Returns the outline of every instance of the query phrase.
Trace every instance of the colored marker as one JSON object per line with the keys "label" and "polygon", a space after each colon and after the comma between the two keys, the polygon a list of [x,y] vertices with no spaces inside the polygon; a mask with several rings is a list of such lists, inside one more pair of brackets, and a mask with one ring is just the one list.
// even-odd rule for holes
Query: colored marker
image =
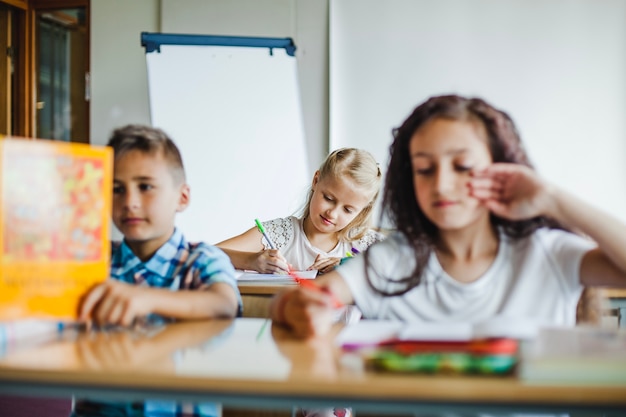
{"label": "colored marker", "polygon": [[352,246],[351,250],[346,252],[344,257],[340,260],[340,265],[343,264],[349,259],[360,253],[361,252],[357,249],[353,247]]}
{"label": "colored marker", "polygon": [[261,222],[257,219],[255,219],[255,222],[258,229],[262,234],[266,240],[271,249],[276,249],[276,247],[273,242],[269,237],[266,232]]}
{"label": "colored marker", "polygon": [[291,268],[288,274],[302,287],[303,287],[330,295],[334,308],[338,308],[343,307],[343,303],[327,290],[314,284],[312,280],[299,277]]}

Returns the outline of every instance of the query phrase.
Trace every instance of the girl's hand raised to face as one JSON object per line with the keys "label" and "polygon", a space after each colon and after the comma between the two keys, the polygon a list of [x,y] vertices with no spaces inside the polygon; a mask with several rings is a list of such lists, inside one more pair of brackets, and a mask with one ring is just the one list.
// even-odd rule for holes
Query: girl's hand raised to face
{"label": "girl's hand raised to face", "polygon": [[278,249],[270,249],[266,250],[263,250],[257,253],[254,262],[255,266],[254,270],[255,270],[261,273],[267,273],[271,274],[276,273],[288,273],[290,266]]}
{"label": "girl's hand raised to face", "polygon": [[507,163],[496,163],[483,170],[472,172],[472,179],[468,182],[469,194],[480,201],[492,212],[496,215],[511,220],[522,220],[544,215],[549,212],[552,204],[550,186],[539,177],[534,170],[524,165]]}

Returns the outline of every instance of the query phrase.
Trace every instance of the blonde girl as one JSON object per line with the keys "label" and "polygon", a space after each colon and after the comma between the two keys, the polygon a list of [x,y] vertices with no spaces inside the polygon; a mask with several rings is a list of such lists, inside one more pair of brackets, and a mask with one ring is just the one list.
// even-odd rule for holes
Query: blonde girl
{"label": "blonde girl", "polygon": [[352,148],[343,148],[331,152],[313,176],[311,187],[301,214],[263,222],[264,227],[275,248],[273,249],[256,227],[251,228],[242,234],[216,244],[226,252],[237,269],[257,271],[263,273],[283,273],[289,270],[317,270],[321,273],[328,272],[338,265],[348,254],[358,254],[383,237],[370,228],[372,210],[380,189],[381,181],[381,172],[373,156],[368,151]]}

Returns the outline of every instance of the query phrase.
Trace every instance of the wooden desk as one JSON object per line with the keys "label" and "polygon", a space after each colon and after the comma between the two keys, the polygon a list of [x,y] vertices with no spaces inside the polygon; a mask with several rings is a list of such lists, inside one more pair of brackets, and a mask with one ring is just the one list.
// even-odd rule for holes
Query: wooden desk
{"label": "wooden desk", "polygon": [[243,281],[245,282],[238,282],[238,286],[243,302],[243,317],[256,318],[264,318],[268,317],[269,307],[272,297],[282,289],[295,286],[297,284],[288,282],[276,284],[278,283],[269,284]]}
{"label": "wooden desk", "polygon": [[130,400],[154,398],[194,401],[218,401],[227,406],[253,408],[289,409],[293,406],[327,406],[350,405],[358,412],[393,414],[424,411],[501,411],[505,410],[545,412],[594,411],[613,412],[626,410],[626,386],[532,385],[522,382],[515,377],[470,377],[382,374],[357,369],[341,360],[331,338],[306,342],[293,339],[282,329],[263,319],[238,319],[233,321],[203,321],[172,324],[158,331],[66,334],[57,340],[15,350],[0,358],[0,392],[48,396],[70,396]]}
{"label": "wooden desk", "polygon": [[603,295],[611,299],[626,299],[626,288],[607,288],[602,290]]}

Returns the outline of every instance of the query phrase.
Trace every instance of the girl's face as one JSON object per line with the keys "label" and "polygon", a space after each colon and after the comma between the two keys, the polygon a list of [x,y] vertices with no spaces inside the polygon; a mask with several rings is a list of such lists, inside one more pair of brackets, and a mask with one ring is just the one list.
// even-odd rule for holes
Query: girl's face
{"label": "girl's face", "polygon": [[310,219],[315,229],[322,233],[335,233],[340,231],[346,227],[370,202],[369,196],[348,177],[332,178],[319,179],[319,172],[316,172],[312,184],[313,194],[309,205]]}
{"label": "girl's face", "polygon": [[488,216],[488,210],[475,199],[469,196],[467,184],[470,179],[470,171],[484,169],[493,162],[487,143],[487,137],[483,126],[478,122],[459,121],[444,119],[432,119],[415,132],[409,143],[409,149],[413,174],[414,191],[418,203],[427,218],[441,230],[457,230],[462,229]]}

